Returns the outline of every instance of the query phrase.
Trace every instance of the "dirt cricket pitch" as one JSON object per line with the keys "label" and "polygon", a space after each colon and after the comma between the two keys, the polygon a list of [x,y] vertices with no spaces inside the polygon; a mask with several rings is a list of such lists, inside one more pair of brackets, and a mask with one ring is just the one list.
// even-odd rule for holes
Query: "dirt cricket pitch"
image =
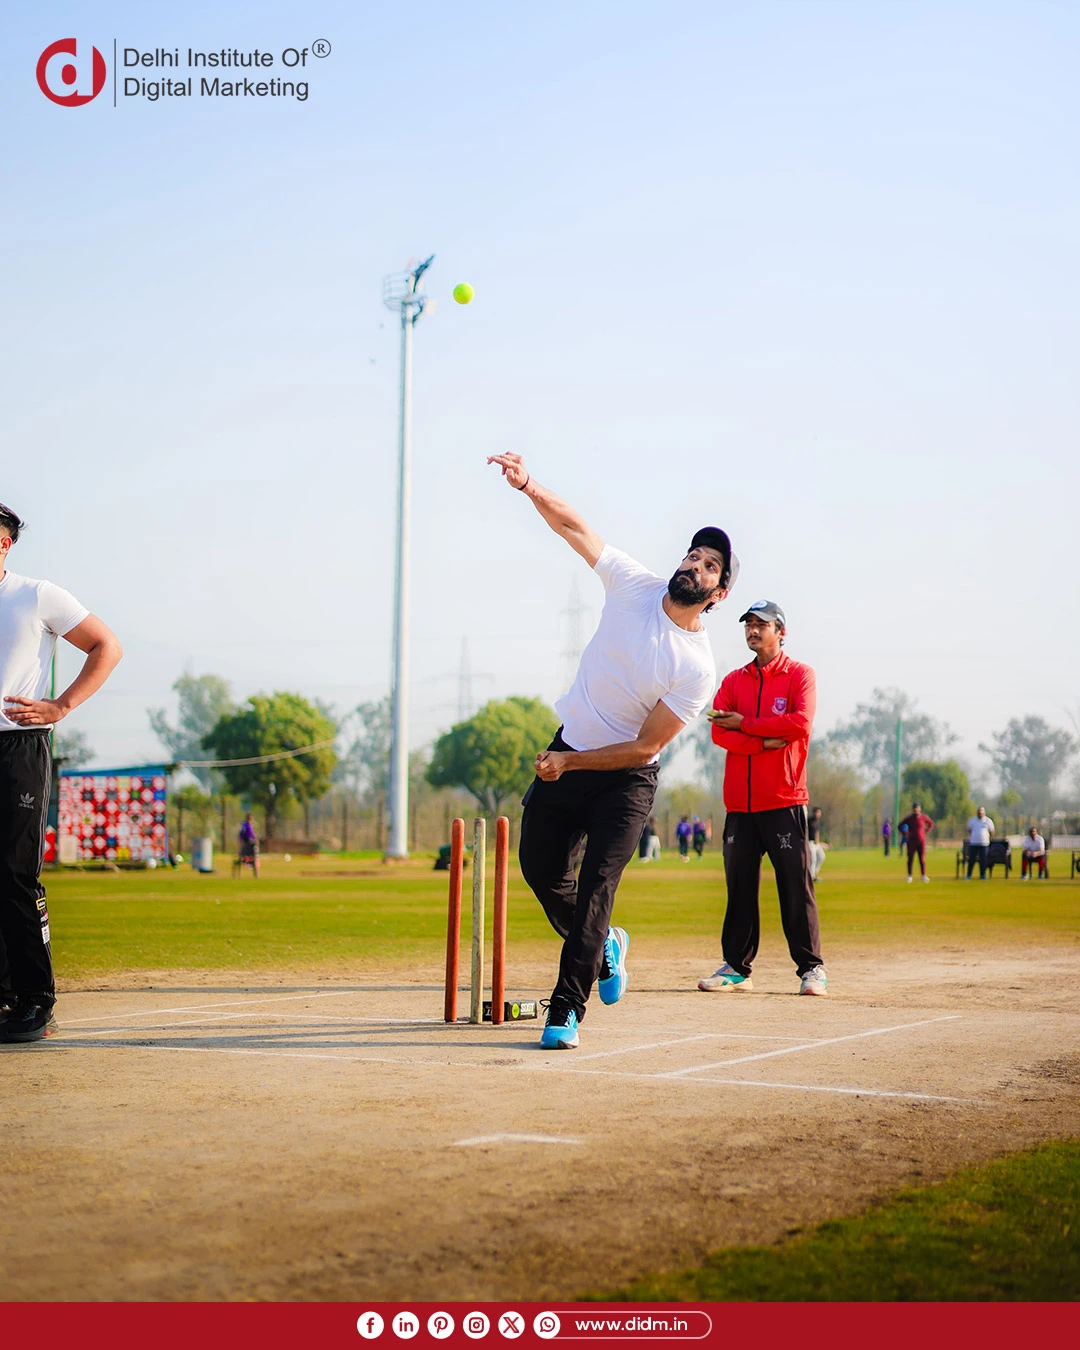
{"label": "dirt cricket pitch", "polygon": [[[853,1212],[909,1181],[938,1179],[963,1164],[1044,1139],[1080,1134],[1080,954],[1065,946],[1015,952],[922,951],[916,961],[855,949],[831,951],[831,997],[799,998],[788,964],[774,952],[755,968],[756,993],[708,995],[693,990],[703,964],[658,943],[631,949],[631,991],[619,1007],[591,1006],[578,1052],[539,1053],[537,1022],[492,1027],[443,1026],[438,970],[339,972],[333,979],[169,974],[66,990],[60,1006],[61,1035],[44,1045],[1,1050],[4,1226],[19,1235],[20,1260],[6,1275],[7,1299],[566,1299],[615,1287],[645,1272],[693,1264],[721,1245],[770,1242],[794,1228]],[[511,964],[509,991],[525,997],[544,994],[552,963]]]}

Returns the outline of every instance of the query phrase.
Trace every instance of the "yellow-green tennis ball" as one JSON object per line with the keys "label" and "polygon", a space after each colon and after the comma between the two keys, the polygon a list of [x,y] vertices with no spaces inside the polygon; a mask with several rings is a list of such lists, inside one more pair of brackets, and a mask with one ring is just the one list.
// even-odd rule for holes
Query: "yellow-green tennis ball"
{"label": "yellow-green tennis ball", "polygon": [[453,298],[461,305],[467,304],[474,298],[474,290],[472,286],[466,283],[460,283],[453,288]]}

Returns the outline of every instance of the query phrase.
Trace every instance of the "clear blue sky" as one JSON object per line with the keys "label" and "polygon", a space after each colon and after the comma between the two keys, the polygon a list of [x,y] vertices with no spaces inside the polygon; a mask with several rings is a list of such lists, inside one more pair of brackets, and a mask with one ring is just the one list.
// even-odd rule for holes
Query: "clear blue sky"
{"label": "clear blue sky", "polygon": [[[1071,3],[767,0],[760,3],[351,4],[40,4],[5,8],[2,24],[4,383],[0,495],[31,522],[12,566],[67,586],[118,630],[128,655],[105,691],[75,719],[106,763],[159,753],[145,717],[184,668],[227,676],[238,694],[289,687],[348,708],[388,687],[397,334],[379,299],[382,275],[434,250],[429,289],[442,303],[416,330],[413,738],[421,743],[454,719],[460,641],[468,636],[479,693],[558,695],[574,558],[483,463],[485,454],[514,447],[609,540],[668,574],[698,524],[723,523],[745,562],[736,594],[709,622],[720,673],[745,659],[737,614],[763,594],[787,606],[790,653],[817,666],[823,731],[878,685],[898,685],[959,731],[966,757],[1010,716],[1036,712],[1059,724],[1076,701],[1080,640],[1072,549],[1080,503],[1077,466],[1080,8]],[[48,43],[66,37],[111,46],[281,49],[327,38],[334,52],[311,66],[309,100],[110,99],[61,109],[39,93],[33,68]],[[477,288],[468,309],[448,299],[459,279]],[[600,586],[584,573],[582,595],[597,606]]]}

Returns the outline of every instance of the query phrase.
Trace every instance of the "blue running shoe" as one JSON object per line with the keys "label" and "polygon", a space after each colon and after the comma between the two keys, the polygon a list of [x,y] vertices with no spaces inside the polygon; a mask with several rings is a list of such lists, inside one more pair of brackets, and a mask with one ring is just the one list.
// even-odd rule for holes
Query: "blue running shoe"
{"label": "blue running shoe", "polygon": [[598,990],[601,1001],[607,1005],[615,1004],[622,998],[627,986],[626,957],[630,943],[628,933],[622,927],[611,927],[608,931],[604,946],[604,959],[598,982]]}
{"label": "blue running shoe", "polygon": [[546,1022],[541,1038],[540,1049],[573,1049],[579,1046],[578,1021],[576,1011],[563,997],[551,999],[548,1005]]}

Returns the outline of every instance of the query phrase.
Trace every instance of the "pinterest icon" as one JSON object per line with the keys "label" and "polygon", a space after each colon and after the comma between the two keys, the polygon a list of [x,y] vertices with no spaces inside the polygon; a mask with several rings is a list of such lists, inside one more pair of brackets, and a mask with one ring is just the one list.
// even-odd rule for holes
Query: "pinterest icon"
{"label": "pinterest icon", "polygon": [[37,82],[43,94],[56,104],[68,107],[79,106],[89,102],[99,94],[105,83],[106,69],[104,58],[97,48],[87,43],[77,43],[73,37],[55,41],[43,51],[37,62],[36,73]]}

